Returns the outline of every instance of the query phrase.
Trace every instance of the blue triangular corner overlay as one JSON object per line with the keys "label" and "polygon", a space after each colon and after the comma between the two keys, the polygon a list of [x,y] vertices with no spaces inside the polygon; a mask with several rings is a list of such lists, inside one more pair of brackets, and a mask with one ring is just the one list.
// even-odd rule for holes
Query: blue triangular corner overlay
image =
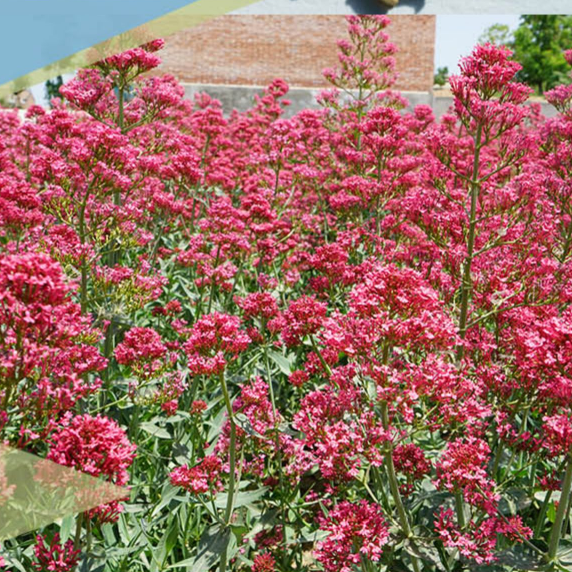
{"label": "blue triangular corner overlay", "polygon": [[2,15],[0,19],[0,85],[122,33],[197,1],[192,0],[3,0],[0,4]]}

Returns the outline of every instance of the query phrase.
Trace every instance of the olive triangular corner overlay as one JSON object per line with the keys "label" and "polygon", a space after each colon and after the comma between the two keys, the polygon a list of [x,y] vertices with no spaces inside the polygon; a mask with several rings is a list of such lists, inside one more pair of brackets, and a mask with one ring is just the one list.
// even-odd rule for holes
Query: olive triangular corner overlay
{"label": "olive triangular corner overlay", "polygon": [[0,84],[7,82],[73,54],[184,6],[193,3],[187,0],[91,0],[23,0],[19,2],[3,2],[0,23],[0,53],[2,57],[2,64],[0,68]]}
{"label": "olive triangular corner overlay", "polygon": [[89,0],[23,0],[19,2],[4,2],[0,22],[0,53],[3,57],[0,69],[0,98],[66,73],[71,73],[98,60],[145,43],[160,37],[164,38],[183,29],[191,28],[213,18],[252,4],[256,4],[260,0],[160,0]]}
{"label": "olive triangular corner overlay", "polygon": [[75,470],[25,452],[0,445],[0,541],[15,537],[23,533],[35,530],[70,515],[78,514],[106,503],[128,497],[129,490]]}

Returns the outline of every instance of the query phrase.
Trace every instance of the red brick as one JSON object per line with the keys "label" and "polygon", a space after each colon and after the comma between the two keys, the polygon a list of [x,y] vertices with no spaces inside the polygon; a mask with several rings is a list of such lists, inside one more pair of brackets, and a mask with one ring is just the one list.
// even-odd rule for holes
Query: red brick
{"label": "red brick", "polygon": [[[252,85],[265,86],[278,76],[293,87],[324,87],[328,85],[321,75],[322,69],[337,65],[337,40],[348,36],[345,16],[309,15],[242,15],[220,17],[190,29],[184,30],[168,37],[162,55],[163,61],[161,71],[175,75],[181,82],[201,84]],[[398,81],[394,88],[404,91],[431,91],[433,83],[435,34],[435,15],[411,16],[401,15],[391,17],[392,23],[387,29],[391,41],[398,46],[397,63]]]}

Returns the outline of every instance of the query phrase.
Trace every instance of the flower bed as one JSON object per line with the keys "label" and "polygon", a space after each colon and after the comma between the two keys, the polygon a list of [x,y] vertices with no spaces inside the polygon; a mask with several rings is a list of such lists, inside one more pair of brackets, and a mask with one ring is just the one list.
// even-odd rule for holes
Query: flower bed
{"label": "flower bed", "polygon": [[[340,67],[324,71],[333,88],[320,96],[322,108],[281,119],[288,86],[276,79],[249,111],[224,118],[219,103],[204,95],[189,103],[174,78],[143,75],[158,65],[161,40],[99,62],[64,86],[50,113],[34,106],[23,122],[11,111],[0,114],[0,434],[5,443],[130,488],[130,500],[104,505],[4,543],[2,564],[6,570],[136,572],[229,570],[262,572],[299,570],[337,572],[569,569],[572,468],[572,178],[572,88],[563,85],[546,95],[561,113],[548,121],[526,100],[532,90],[514,80],[519,68],[505,48],[478,45],[451,80],[454,108],[437,123],[427,105],[404,113],[406,102],[390,89],[395,76],[387,17],[348,17],[349,38],[339,42]],[[0,504],[10,503],[11,488],[1,485]]]}

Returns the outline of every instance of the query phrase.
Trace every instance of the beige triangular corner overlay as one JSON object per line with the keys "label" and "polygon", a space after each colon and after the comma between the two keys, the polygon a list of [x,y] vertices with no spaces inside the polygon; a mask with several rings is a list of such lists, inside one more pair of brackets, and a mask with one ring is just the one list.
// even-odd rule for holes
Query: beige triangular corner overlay
{"label": "beige triangular corner overlay", "polygon": [[78,514],[109,502],[129,497],[129,490],[78,471],[41,458],[29,453],[0,445],[0,542],[37,529],[70,515]]}
{"label": "beige triangular corner overlay", "polygon": [[191,28],[209,20],[245,6],[258,2],[259,0],[197,0],[192,3],[123,33],[24,75],[4,84],[0,85],[0,98],[8,97],[12,94],[60,75],[73,72],[78,69],[89,65],[99,60],[132,48],[157,38],[165,38],[181,30]]}

